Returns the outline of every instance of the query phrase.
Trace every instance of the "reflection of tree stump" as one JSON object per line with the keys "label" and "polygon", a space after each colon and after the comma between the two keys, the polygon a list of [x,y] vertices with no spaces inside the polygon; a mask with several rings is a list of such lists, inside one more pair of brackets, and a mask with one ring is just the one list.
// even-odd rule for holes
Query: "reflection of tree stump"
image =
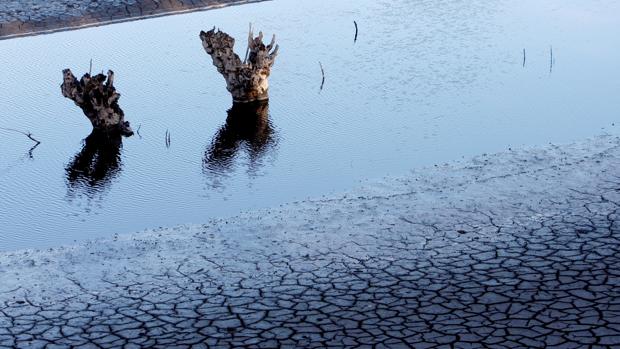
{"label": "reflection of tree stump", "polygon": [[201,31],[200,35],[205,51],[212,57],[213,63],[226,80],[228,90],[232,95],[233,101],[243,103],[266,100],[268,99],[268,78],[279,48],[275,43],[275,34],[269,46],[262,42],[263,36],[262,31],[255,39],[250,26],[246,56],[243,62],[233,49],[236,40],[224,32],[213,29],[207,32]]}
{"label": "reflection of tree stump", "polygon": [[205,154],[204,165],[205,172],[212,173],[222,174],[231,167],[233,161],[240,149],[246,149],[249,156],[249,163],[250,171],[254,172],[260,163],[260,159],[271,149],[275,142],[275,138],[273,132],[269,119],[269,110],[267,102],[253,102],[255,103],[236,104],[229,110],[225,125],[219,130]]}
{"label": "reflection of tree stump", "polygon": [[107,187],[111,181],[120,170],[121,166],[120,156],[122,144],[122,138],[120,133],[113,133],[103,132],[99,130],[94,130],[84,141],[84,145],[80,152],[76,154],[73,160],[67,165],[66,174],[69,188],[76,188],[83,187],[86,193],[98,192]]}
{"label": "reflection of tree stump", "polygon": [[116,91],[113,85],[114,79],[114,72],[108,71],[107,78],[103,73],[92,77],[87,73],[78,81],[69,68],[63,71],[63,81],[61,88],[63,96],[74,101],[77,106],[80,107],[91,122],[94,129],[104,131],[110,133],[119,133],[126,136],[134,134],[128,122],[124,121],[124,113],[118,104],[118,100],[121,96]]}

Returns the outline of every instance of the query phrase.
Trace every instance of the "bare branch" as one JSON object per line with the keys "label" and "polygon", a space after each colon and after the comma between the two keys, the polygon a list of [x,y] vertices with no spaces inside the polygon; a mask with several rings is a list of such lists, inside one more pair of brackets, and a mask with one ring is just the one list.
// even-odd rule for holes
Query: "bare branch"
{"label": "bare branch", "polygon": [[41,143],[40,141],[35,138],[34,137],[31,132],[26,132],[15,129],[10,128],[0,127],[0,131],[1,130],[12,132],[19,133],[25,136],[34,142],[35,142],[34,146],[29,149],[28,154],[30,158],[33,158],[33,152]]}

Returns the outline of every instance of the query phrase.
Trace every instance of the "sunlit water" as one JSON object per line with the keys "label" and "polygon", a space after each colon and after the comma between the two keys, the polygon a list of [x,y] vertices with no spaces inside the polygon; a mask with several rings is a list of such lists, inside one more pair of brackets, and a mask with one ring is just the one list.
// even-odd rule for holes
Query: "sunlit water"
{"label": "sunlit water", "polygon": [[[620,1],[538,1],[294,0],[276,1],[18,39],[0,41],[0,127],[29,131],[42,143],[29,154],[33,142],[19,133],[0,129],[0,250],[45,247],[161,226],[206,222],[210,217],[231,216],[245,210],[272,206],[355,187],[360,180],[402,174],[413,168],[516,147],[569,141],[604,133],[616,133],[620,107]],[[249,21],[267,34],[276,33],[281,50],[272,74],[268,118],[249,128],[226,121],[231,102],[223,81],[201,46],[198,32],[217,26],[239,38],[237,50],[242,54]],[[91,57],[96,71],[114,69],[122,109],[139,134],[122,140],[122,147],[87,139],[92,126],[75,105],[60,95],[61,69],[70,68],[79,76],[88,70]],[[321,92],[320,60],[325,70],[325,85]],[[354,44],[354,19],[359,25],[359,37]],[[168,148],[165,139],[167,130],[171,136]]]}

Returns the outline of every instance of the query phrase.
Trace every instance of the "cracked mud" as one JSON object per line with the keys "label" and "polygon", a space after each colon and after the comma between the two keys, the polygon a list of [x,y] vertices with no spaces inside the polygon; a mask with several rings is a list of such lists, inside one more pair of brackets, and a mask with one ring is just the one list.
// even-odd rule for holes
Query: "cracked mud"
{"label": "cracked mud", "polygon": [[0,38],[33,34],[67,28],[94,25],[100,23],[152,16],[185,11],[206,9],[234,4],[241,4],[261,1],[265,0],[2,0],[0,4]]}
{"label": "cracked mud", "polygon": [[42,251],[22,251],[0,254],[0,348],[41,348],[246,347],[520,348],[608,348],[620,346],[620,173],[620,139],[612,137],[600,137],[583,143],[478,157],[472,161],[416,171],[406,177],[374,182],[343,196],[293,203],[276,209],[252,212],[202,225],[163,229]]}

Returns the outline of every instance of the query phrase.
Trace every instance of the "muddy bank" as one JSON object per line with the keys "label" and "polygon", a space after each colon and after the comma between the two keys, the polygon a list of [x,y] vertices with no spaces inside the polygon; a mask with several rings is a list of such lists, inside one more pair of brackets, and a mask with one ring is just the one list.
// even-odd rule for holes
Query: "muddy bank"
{"label": "muddy bank", "polygon": [[220,347],[353,347],[357,346],[438,348],[482,346],[490,348],[543,347],[574,348],[596,343],[599,349],[619,343],[620,309],[620,231],[617,224],[620,207],[620,137],[604,136],[578,143],[485,155],[466,161],[417,170],[404,177],[379,180],[342,195],[288,204],[275,209],[246,213],[233,218],[213,220],[205,224],[148,231],[54,249],[0,253],[0,346],[15,347],[74,346],[97,347],[192,347],[198,345]]}
{"label": "muddy bank", "polygon": [[101,1],[79,0],[9,0],[0,2],[0,40],[15,37],[39,34],[61,30],[65,30],[112,23],[185,12],[206,10],[220,7],[264,1],[267,0],[115,0]]}

